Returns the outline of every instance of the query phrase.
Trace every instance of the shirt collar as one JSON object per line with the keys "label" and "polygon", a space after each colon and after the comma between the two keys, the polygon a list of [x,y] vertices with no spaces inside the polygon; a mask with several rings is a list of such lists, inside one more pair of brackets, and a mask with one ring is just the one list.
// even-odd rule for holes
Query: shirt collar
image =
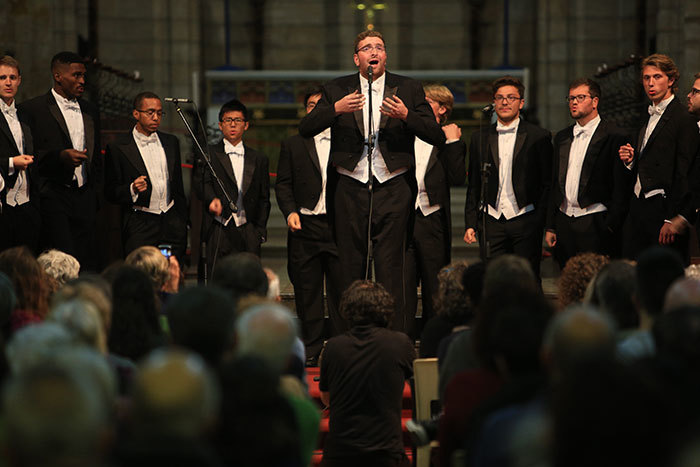
{"label": "shirt collar", "polygon": [[506,126],[499,121],[497,121],[496,126],[496,130],[500,133],[504,133],[517,132],[518,126],[519,126],[520,118],[516,118],[511,124]]}
{"label": "shirt collar", "polygon": [[656,109],[656,111],[659,115],[663,113],[672,100],[674,99],[675,95],[671,93],[671,96],[663,100],[658,104],[657,105],[653,104],[650,105],[650,109]]}
{"label": "shirt collar", "polygon": [[[378,78],[374,79],[372,85],[372,89],[374,94],[380,93],[383,94],[384,87],[385,85],[386,71]],[[368,88],[368,81],[365,77],[358,73],[360,80],[360,86],[363,92]]]}
{"label": "shirt collar", "polygon": [[134,126],[132,133],[136,141],[142,143],[142,144],[155,143],[159,141],[158,137],[157,132],[152,133],[149,137],[140,132]]}
{"label": "shirt collar", "polygon": [[16,114],[16,109],[15,102],[14,98],[10,105],[7,105],[4,100],[0,99],[0,110],[4,113]]}
{"label": "shirt collar", "polygon": [[600,115],[597,115],[596,117],[584,125],[581,125],[577,122],[574,127],[574,136],[584,133],[589,135],[593,133],[594,130],[598,125],[600,121]]}
{"label": "shirt collar", "polygon": [[58,104],[62,107],[71,108],[76,108],[80,111],[80,107],[77,99],[67,99],[59,94],[52,88],[51,91]]}
{"label": "shirt collar", "polygon": [[228,141],[229,140],[224,139],[224,151],[227,155],[233,153],[238,154],[236,155],[243,156],[244,154],[244,146],[242,140],[237,144],[235,146]]}

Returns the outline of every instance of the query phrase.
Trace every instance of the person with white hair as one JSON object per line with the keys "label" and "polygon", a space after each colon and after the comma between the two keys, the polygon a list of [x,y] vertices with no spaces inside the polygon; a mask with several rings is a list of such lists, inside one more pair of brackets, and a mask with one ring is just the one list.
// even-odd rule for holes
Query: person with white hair
{"label": "person with white hair", "polygon": [[80,269],[80,264],[76,258],[68,254],[56,249],[51,249],[42,253],[37,259],[39,263],[49,276],[55,280],[58,289],[70,280],[78,277]]}

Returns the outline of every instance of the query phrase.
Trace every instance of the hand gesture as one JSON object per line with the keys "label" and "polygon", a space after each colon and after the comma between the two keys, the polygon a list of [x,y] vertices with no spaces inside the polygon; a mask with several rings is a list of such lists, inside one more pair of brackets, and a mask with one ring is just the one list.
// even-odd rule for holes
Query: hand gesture
{"label": "hand gesture", "polygon": [[81,165],[87,158],[87,149],[80,151],[73,149],[65,149],[60,152],[60,158],[68,165],[72,165],[73,167],[77,167]]}
{"label": "hand gesture", "polygon": [[449,124],[441,127],[443,131],[447,140],[459,140],[461,137],[461,129],[455,124]]}
{"label": "hand gesture", "polygon": [[216,198],[214,198],[211,202],[209,206],[209,212],[215,215],[216,216],[221,216],[223,208],[220,199]]}
{"label": "hand gesture", "polygon": [[624,164],[629,165],[633,161],[634,157],[634,148],[628,143],[625,145],[620,147],[618,151],[620,159]]}
{"label": "hand gesture", "polygon": [[289,228],[292,232],[296,232],[297,231],[302,230],[299,213],[294,212],[292,213],[291,213],[287,219],[287,224]]}
{"label": "hand gesture", "polygon": [[19,155],[12,158],[13,160],[13,165],[15,170],[25,170],[29,165],[33,163],[34,156],[30,155]]}
{"label": "hand gesture", "polygon": [[546,231],[545,234],[545,243],[546,243],[548,247],[552,248],[556,245],[557,241],[557,237],[555,232],[550,231]]}
{"label": "hand gesture", "polygon": [[136,193],[140,193],[145,191],[147,188],[147,177],[142,175],[143,176],[141,176],[134,180],[132,184]]}
{"label": "hand gesture", "polygon": [[336,114],[351,113],[362,109],[364,105],[365,99],[364,95],[359,92],[360,91],[355,90],[355,91],[345,96],[334,104]]}
{"label": "hand gesture", "polygon": [[468,244],[472,244],[476,242],[476,233],[474,229],[472,228],[467,228],[464,237],[464,241]]}
{"label": "hand gesture", "polygon": [[408,114],[408,110],[404,103],[398,96],[392,96],[384,98],[384,99],[380,108],[380,112],[385,115],[391,118],[396,118],[402,120],[406,120]]}

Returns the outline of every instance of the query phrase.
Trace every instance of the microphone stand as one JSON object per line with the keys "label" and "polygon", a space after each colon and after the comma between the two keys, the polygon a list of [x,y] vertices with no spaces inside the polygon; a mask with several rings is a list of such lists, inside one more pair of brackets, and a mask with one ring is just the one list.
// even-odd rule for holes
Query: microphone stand
{"label": "microphone stand", "polygon": [[373,76],[373,70],[370,64],[367,71],[368,75],[368,138],[365,144],[368,149],[367,155],[368,169],[368,181],[367,186],[369,194],[369,210],[367,232],[367,254],[366,261],[365,280],[371,280],[373,267],[373,251],[372,234],[373,192],[373,177],[372,158],[376,142],[375,140],[376,136],[374,131],[373,116],[372,86]]}
{"label": "microphone stand", "polygon": [[[183,122],[188,132],[195,143],[198,150],[201,161],[203,161],[202,168],[201,186],[202,200],[202,219],[200,255],[199,266],[198,283],[207,285],[208,281],[208,274],[207,241],[203,226],[204,226],[204,218],[209,206],[205,206],[204,191],[206,168],[218,185],[224,196],[230,210],[235,213],[238,209],[235,203],[231,198],[220,179],[217,175],[211,164],[211,157],[204,150],[195,135],[190,125],[184,115],[178,101],[173,101],[176,107],[176,111]],[[195,103],[195,111],[199,117],[199,112]],[[200,124],[202,127],[203,134],[205,134],[203,126],[200,118]]]}
{"label": "microphone stand", "polygon": [[480,206],[481,218],[481,237],[480,241],[483,257],[485,264],[490,258],[490,242],[487,235],[487,228],[488,204],[487,200],[489,179],[491,164],[488,162],[483,150],[483,142],[484,140],[482,132],[484,115],[489,115],[492,111],[492,107],[488,106],[482,110],[482,114],[479,120],[479,134],[480,170],[481,181],[480,198],[481,202]]}

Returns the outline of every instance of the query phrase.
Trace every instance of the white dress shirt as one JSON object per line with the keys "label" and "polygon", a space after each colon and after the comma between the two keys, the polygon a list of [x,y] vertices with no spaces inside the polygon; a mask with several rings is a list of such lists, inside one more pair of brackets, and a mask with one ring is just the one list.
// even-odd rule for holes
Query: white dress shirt
{"label": "white dress shirt", "polygon": [[[244,158],[245,150],[242,140],[235,146],[224,139],[224,151],[228,156],[232,166],[237,185],[236,204],[239,212],[234,213],[226,219],[220,216],[216,216],[216,220],[227,227],[232,218],[237,227],[244,225],[247,221],[243,200],[242,186],[244,170]],[[222,199],[222,204],[226,201]]]}
{"label": "white dress shirt", "polygon": [[573,139],[569,153],[565,185],[565,197],[559,209],[568,216],[579,217],[584,215],[607,211],[607,207],[601,203],[596,203],[584,208],[580,207],[578,200],[581,172],[587,150],[593,135],[598,127],[601,120],[599,115],[583,126],[576,123],[573,128]]}
{"label": "white dress shirt", "polygon": [[299,211],[301,214],[308,215],[321,215],[326,214],[326,200],[327,166],[330,152],[331,132],[330,128],[328,128],[315,136],[314,139],[315,148],[318,155],[319,165],[321,171],[322,183],[321,192],[317,203],[313,210],[302,207]]}
{"label": "white dress shirt", "polygon": [[[69,132],[72,145],[74,150],[82,151],[86,149],[84,123],[81,109],[77,100],[70,100],[59,95],[54,89],[50,89],[62,114]],[[82,164],[74,169],[74,179],[79,187],[83,186],[86,182],[85,163]]]}
{"label": "white dress shirt", "polygon": [[[0,99],[0,109],[9,127],[20,155],[24,153],[24,139],[21,126],[17,116],[17,112],[14,99],[10,106]],[[24,204],[29,201],[28,178],[25,170],[21,170],[18,174],[15,182],[13,186],[8,188],[6,199],[6,203],[11,206],[15,206]],[[15,171],[13,158],[9,158],[9,166],[8,175],[13,175]]]}
{"label": "white dress shirt", "polygon": [[[372,111],[373,125],[375,137],[375,146],[372,155],[372,169],[373,175],[381,184],[393,178],[406,172],[409,167],[402,167],[393,172],[389,172],[380,150],[378,142],[378,134],[381,117],[380,109],[384,94],[386,72],[382,76],[374,80],[372,84]],[[367,159],[368,148],[365,146],[361,157],[353,172],[340,167],[335,168],[338,173],[349,176],[363,183],[367,183],[369,178],[369,173]],[[360,74],[359,76],[362,94],[365,96],[365,101],[366,105],[363,106],[363,117],[365,141],[368,142],[369,126],[369,87],[368,80]]]}
{"label": "white dress shirt", "polygon": [[488,211],[491,216],[498,219],[503,215],[508,220],[534,210],[534,205],[530,204],[520,209],[515,196],[512,180],[512,172],[514,152],[515,145],[520,119],[516,119],[508,126],[504,125],[499,121],[497,122],[499,162],[499,186],[496,201],[496,206],[488,205]]}
{"label": "white dress shirt", "polygon": [[434,146],[416,137],[414,143],[414,147],[416,166],[416,178],[418,190],[418,194],[415,203],[415,209],[419,209],[425,217],[440,210],[441,206],[438,204],[431,206],[425,185],[425,175],[430,157],[433,150]]}
{"label": "white dress shirt", "polygon": [[[669,104],[675,96],[673,93],[670,97],[662,101],[657,105],[649,105],[649,112],[650,116],[641,147],[636,158],[640,157],[647,143],[650,136],[653,132],[659,121]],[[641,195],[642,186],[639,178],[639,174],[637,174],[634,190],[635,195],[639,198]],[[644,197],[648,198],[659,194],[664,195],[665,191],[662,189],[657,189],[644,193]]]}
{"label": "white dress shirt", "polygon": [[[147,207],[139,206],[134,206],[134,209],[140,210],[154,214],[160,214],[168,211],[174,204],[170,191],[169,176],[166,154],[156,131],[149,136],[144,135],[134,127],[132,134],[142,159],[146,167],[148,175],[148,179],[151,186],[151,193],[149,205]],[[133,201],[136,201],[140,193],[135,192],[132,182],[131,188]]]}

